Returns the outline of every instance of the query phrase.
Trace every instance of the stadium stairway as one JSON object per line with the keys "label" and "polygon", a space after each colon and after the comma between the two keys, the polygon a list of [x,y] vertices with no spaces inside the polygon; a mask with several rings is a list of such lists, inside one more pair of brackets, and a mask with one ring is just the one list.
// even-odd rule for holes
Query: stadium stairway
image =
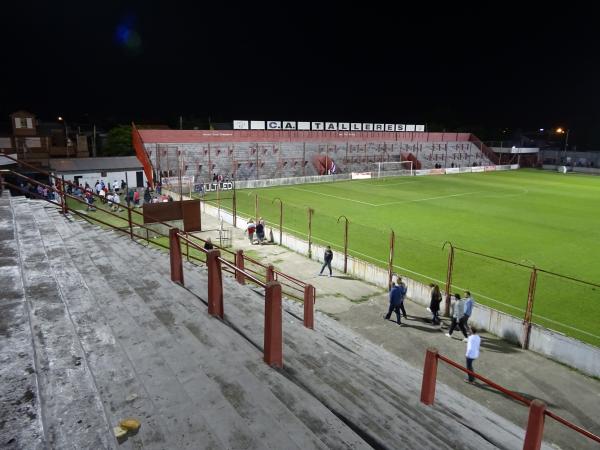
{"label": "stadium stairway", "polygon": [[[206,305],[207,274],[204,268],[184,263],[186,288],[170,282],[168,254],[137,244],[122,234],[61,215],[47,204],[18,197],[0,202],[0,243],[2,250],[2,269],[1,373],[3,381],[0,390],[3,408],[0,414],[0,446],[8,448],[264,448],[276,449],[313,448],[522,448],[524,431],[438,382],[435,406],[428,407],[419,403],[420,372],[384,350],[365,341],[326,316],[317,314],[315,332],[302,327],[300,304],[284,300],[284,370],[275,370],[262,363],[264,306],[261,292],[224,276],[225,321],[208,316]],[[128,416],[142,421],[140,431],[118,444],[113,435],[113,427]]]}

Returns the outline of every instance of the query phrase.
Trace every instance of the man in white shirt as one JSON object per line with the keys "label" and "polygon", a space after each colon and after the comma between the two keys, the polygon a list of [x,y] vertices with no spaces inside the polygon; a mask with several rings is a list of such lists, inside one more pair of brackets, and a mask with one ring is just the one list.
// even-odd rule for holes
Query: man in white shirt
{"label": "man in white shirt", "polygon": [[[467,369],[474,373],[473,361],[479,357],[480,346],[481,340],[480,336],[477,334],[477,330],[473,327],[471,327],[471,334],[468,338],[467,343],[466,357],[466,361]],[[468,378],[463,381],[474,384],[475,380],[474,376],[472,374],[468,374]]]}

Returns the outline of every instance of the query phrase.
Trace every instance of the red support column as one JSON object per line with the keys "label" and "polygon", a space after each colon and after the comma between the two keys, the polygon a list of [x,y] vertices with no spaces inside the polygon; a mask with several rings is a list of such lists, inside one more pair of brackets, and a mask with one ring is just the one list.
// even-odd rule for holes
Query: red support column
{"label": "red support column", "polygon": [[276,280],[275,279],[274,269],[273,265],[268,265],[266,273],[266,282],[268,283]]}
{"label": "red support column", "polygon": [[170,257],[171,277],[171,281],[184,285],[183,267],[182,262],[182,258],[179,235],[179,231],[176,227],[169,230],[169,245]]}
{"label": "red support column", "polygon": [[264,341],[264,360],[268,365],[279,368],[283,368],[282,345],[283,347],[282,334],[282,314],[281,285],[277,282],[269,282],[265,287],[265,318]]}
{"label": "red support column", "polygon": [[438,350],[431,347],[427,349],[424,367],[421,392],[421,402],[427,405],[431,405],[434,403],[436,383],[438,356]]}
{"label": "red support column", "polygon": [[223,294],[222,275],[220,257],[220,250],[209,250],[207,253],[208,281],[208,311],[210,315],[217,316],[223,319],[224,315],[223,300]]}
{"label": "red support column", "polygon": [[539,400],[535,399],[530,403],[529,415],[525,438],[523,448],[523,450],[539,450],[542,444],[546,404]]}
{"label": "red support column", "polygon": [[310,284],[305,286],[304,293],[304,326],[310,329],[314,329],[314,314],[315,292],[315,288]]}
{"label": "red support column", "polygon": [[[237,250],[235,258],[235,263],[237,268],[241,270],[244,270],[244,257],[243,250]],[[245,277],[243,273],[242,272],[236,271],[235,277],[237,282],[242,285],[246,284],[245,283]]]}

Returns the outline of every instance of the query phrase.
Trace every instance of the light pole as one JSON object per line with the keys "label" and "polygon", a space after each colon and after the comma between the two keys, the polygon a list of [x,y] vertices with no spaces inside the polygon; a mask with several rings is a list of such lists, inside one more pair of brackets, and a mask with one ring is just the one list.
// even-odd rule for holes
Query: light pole
{"label": "light pole", "polygon": [[69,143],[68,130],[66,121],[62,116],[58,116],[58,118],[57,118],[59,122],[63,122],[64,127],[65,131],[65,144],[67,152],[67,157],[71,156],[70,155],[69,148]]}
{"label": "light pole", "polygon": [[568,141],[569,137],[570,129],[566,129],[566,130],[561,127],[559,127],[554,131],[558,134],[565,134],[565,140],[564,145],[563,156],[566,160],[566,155],[568,148]]}

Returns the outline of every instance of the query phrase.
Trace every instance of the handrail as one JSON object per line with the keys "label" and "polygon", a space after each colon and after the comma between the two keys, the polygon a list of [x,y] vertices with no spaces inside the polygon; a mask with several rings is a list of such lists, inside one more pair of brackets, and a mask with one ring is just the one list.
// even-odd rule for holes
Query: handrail
{"label": "handrail", "polygon": [[[432,348],[428,348],[426,353],[425,368],[423,372],[423,382],[421,396],[421,401],[427,404],[432,404],[436,380],[437,364],[431,364],[432,360],[440,360],[477,379],[492,387],[513,399],[518,401],[529,407],[532,405],[533,401],[505,388],[494,382],[474,372],[467,369],[460,364],[438,353],[437,349]],[[552,418],[558,422],[596,442],[600,443],[600,437],[583,428],[548,410],[544,409],[544,414]]]}
{"label": "handrail", "polygon": [[455,246],[449,241],[445,241],[442,248],[443,250],[448,243],[454,250],[459,250],[467,253],[472,254],[486,258],[496,260],[519,267],[530,269],[535,269],[539,272],[544,273],[561,278],[567,279],[576,282],[600,288],[600,284],[580,279],[567,275],[557,273],[547,270],[538,267],[533,265],[529,265],[499,257],[494,256],[471,250]]}
{"label": "handrail", "polygon": [[[237,267],[232,263],[221,257],[217,258],[226,266],[232,269],[236,272],[242,273],[246,277],[260,286],[264,288],[267,284],[251,275],[244,270]],[[188,243],[191,247],[201,251],[205,254],[209,253],[207,250],[201,247],[197,244],[189,240],[182,232],[176,233],[180,239]]]}

